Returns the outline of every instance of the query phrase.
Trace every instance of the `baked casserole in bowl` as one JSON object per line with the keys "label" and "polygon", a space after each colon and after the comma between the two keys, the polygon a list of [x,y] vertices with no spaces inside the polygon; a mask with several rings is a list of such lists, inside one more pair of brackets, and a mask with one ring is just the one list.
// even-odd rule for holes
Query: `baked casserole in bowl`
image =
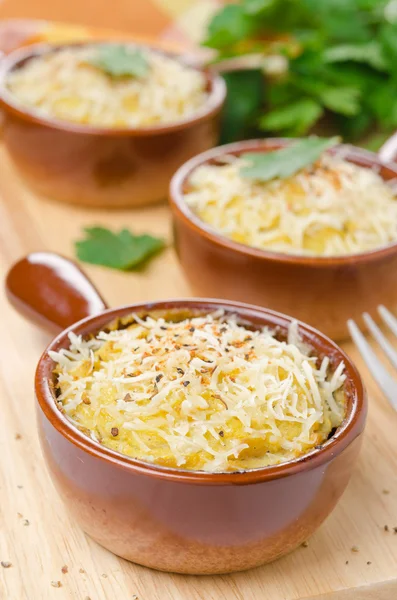
{"label": "baked casserole in bowl", "polygon": [[[88,316],[64,330],[50,344],[39,361],[35,383],[39,432],[44,456],[53,481],[74,520],[98,543],[128,560],[160,570],[196,574],[223,573],[247,569],[275,559],[297,547],[313,533],[333,509],[347,485],[358,456],[366,418],[367,402],[361,378],[348,356],[323,334],[286,316],[262,308],[219,300],[174,300],[133,305],[107,311],[96,291],[68,261],[47,253],[34,254],[13,267],[7,281],[8,296],[14,306],[31,318],[41,316],[45,322],[59,325],[84,315]],[[68,299],[69,313],[57,313],[60,297]],[[43,290],[43,280],[55,293],[50,298]],[[36,281],[27,292],[26,281]]]}
{"label": "baked casserole in bowl", "polygon": [[[285,139],[268,139],[240,142],[212,149],[192,159],[179,169],[172,179],[169,198],[173,215],[173,226],[177,254],[186,275],[196,293],[252,303],[287,313],[316,327],[334,339],[342,339],[347,336],[346,320],[359,318],[364,311],[372,311],[380,303],[392,306],[397,302],[397,287],[393,274],[397,266],[397,209],[395,181],[397,174],[397,164],[382,161],[377,155],[349,146],[337,145],[325,151],[316,161],[294,172],[291,166],[299,157],[290,153],[301,142]],[[286,164],[267,163],[266,158],[286,155]],[[287,175],[271,177],[271,168],[282,169]],[[263,179],[261,169],[267,174]]]}
{"label": "baked casserole in bowl", "polygon": [[217,142],[219,114],[225,98],[225,85],[221,77],[206,70],[191,65],[187,56],[173,54],[148,46],[133,43],[108,41],[57,45],[36,45],[13,51],[0,62],[0,107],[4,115],[3,139],[14,164],[32,189],[52,199],[89,206],[130,207],[157,202],[166,198],[169,181],[176,169],[189,158],[213,146]]}

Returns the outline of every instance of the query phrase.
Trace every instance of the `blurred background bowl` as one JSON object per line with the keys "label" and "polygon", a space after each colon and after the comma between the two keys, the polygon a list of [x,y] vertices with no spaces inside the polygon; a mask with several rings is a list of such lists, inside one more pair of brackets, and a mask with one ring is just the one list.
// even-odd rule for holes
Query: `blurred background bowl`
{"label": "blurred background bowl", "polygon": [[[219,114],[225,99],[226,89],[222,77],[201,68],[207,80],[208,99],[199,111],[189,118],[171,124],[142,128],[102,128],[38,116],[34,110],[22,107],[5,87],[8,74],[36,56],[40,56],[52,51],[83,44],[54,45],[35,45],[13,51],[2,59],[0,67],[0,107],[3,112],[3,140],[16,167],[26,182],[34,191],[55,200],[82,205],[107,208],[140,206],[158,202],[166,198],[170,179],[177,168],[191,157],[210,148],[217,143],[219,134]],[[165,52],[170,56],[185,62],[185,56]]]}
{"label": "blurred background bowl", "polygon": [[[397,303],[397,281],[394,276],[397,269],[397,243],[375,250],[354,255],[331,257],[312,257],[291,255],[267,251],[232,241],[218,233],[200,219],[187,205],[183,197],[184,189],[191,172],[203,163],[210,162],[227,153],[238,155],[248,151],[266,152],[288,146],[293,140],[278,138],[264,140],[251,140],[217,147],[192,159],[180,168],[173,178],[170,187],[170,202],[173,214],[173,227],[177,254],[186,276],[197,295],[208,297],[220,297],[254,304],[289,314],[308,323],[334,339],[340,340],[348,336],[346,322],[349,318],[360,319],[363,312],[374,312],[379,303],[394,307]],[[376,167],[385,181],[397,178],[397,164],[383,162],[376,154],[351,146],[346,146],[346,159],[358,165],[369,168]]]}

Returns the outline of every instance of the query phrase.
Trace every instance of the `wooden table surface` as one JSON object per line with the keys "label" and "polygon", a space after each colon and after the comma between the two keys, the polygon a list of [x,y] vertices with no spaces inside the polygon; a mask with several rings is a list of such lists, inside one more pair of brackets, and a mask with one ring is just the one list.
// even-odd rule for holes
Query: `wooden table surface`
{"label": "wooden table surface", "polygon": [[[365,379],[370,397],[369,419],[362,453],[353,478],[336,511],[305,546],[274,563],[248,572],[225,576],[195,577],[158,573],[117,558],[89,539],[69,518],[46,472],[36,432],[33,392],[33,377],[36,363],[49,338],[19,317],[8,305],[2,290],[0,296],[0,560],[10,568],[0,567],[0,600],[206,600],[397,600],[397,534],[393,530],[397,525],[397,416],[376,388],[352,346],[345,343],[345,349],[354,358]],[[73,257],[73,243],[85,225],[103,224],[116,229],[126,226],[138,232],[145,231],[171,238],[169,214],[166,205],[139,211],[110,212],[80,209],[36,198],[24,187],[0,144],[0,278],[4,277],[11,263],[32,250],[53,250]],[[177,18],[179,30],[190,36],[217,0],[113,0],[111,12],[107,0],[0,0],[0,17],[23,17],[50,18],[166,37],[172,29],[172,19]],[[86,269],[111,306],[147,300],[191,295],[171,247],[153,261],[145,272],[124,274],[96,267]]]}
{"label": "wooden table surface", "polygon": [[[49,338],[21,318],[10,307],[1,291],[0,395],[1,424],[0,443],[0,561],[11,562],[10,568],[0,567],[0,600],[88,600],[132,600],[137,597],[141,600],[294,600],[306,598],[313,600],[395,600],[397,596],[397,535],[392,531],[397,525],[397,416],[378,391],[357,357],[357,363],[365,378],[370,395],[369,420],[360,461],[347,491],[332,515],[305,547],[274,563],[255,570],[228,576],[194,577],[158,573],[117,558],[89,539],[69,518],[46,472],[36,432],[33,393],[33,376],[36,363]],[[171,238],[168,208],[163,206],[137,211],[110,212],[80,209],[36,198],[26,189],[13,169],[4,150],[0,147],[0,274],[2,279],[11,263],[29,251],[50,250],[73,256],[73,243],[85,225],[102,224],[115,228],[127,226],[136,231],[147,231]],[[97,267],[86,269],[111,306],[151,299],[190,296],[189,292],[171,246],[142,273],[121,273]],[[356,359],[356,353],[349,343],[344,347]],[[60,581],[62,587],[53,587],[52,583]],[[61,572],[65,564],[69,572]]]}

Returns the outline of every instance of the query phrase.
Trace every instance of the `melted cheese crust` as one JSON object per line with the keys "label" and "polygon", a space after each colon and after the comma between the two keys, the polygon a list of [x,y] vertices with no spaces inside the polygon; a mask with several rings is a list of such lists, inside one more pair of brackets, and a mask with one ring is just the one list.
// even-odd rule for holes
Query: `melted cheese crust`
{"label": "melted cheese crust", "polygon": [[279,341],[269,330],[253,331],[239,324],[235,317],[218,313],[186,319],[178,322],[148,316],[143,320],[135,315],[133,323],[125,328],[99,333],[89,341],[70,333],[70,348],[50,353],[56,364],[58,406],[72,423],[95,440],[125,455],[164,466],[215,472],[245,470],[277,464],[301,456],[326,440],[334,428],[340,425],[345,415],[344,368],[343,362],[331,373],[328,357],[319,362],[299,340],[296,325],[291,328],[288,341]]}
{"label": "melted cheese crust", "polygon": [[333,156],[325,153],[315,165],[306,168],[286,179],[276,179],[266,182],[251,180],[240,175],[240,169],[244,164],[244,157],[223,156],[224,164],[205,164],[198,167],[192,172],[184,198],[191,209],[217,232],[233,240],[256,248],[289,254],[316,256],[331,256],[355,254],[375,249],[397,241],[397,206],[395,189],[384,181],[376,171],[356,165],[343,159],[343,155]]}
{"label": "melted cheese crust", "polygon": [[208,98],[205,78],[201,72],[183,64],[179,61],[148,49],[142,50],[149,64],[149,73],[143,77],[111,77],[87,62],[95,55],[95,45],[79,48],[66,48],[31,59],[23,66],[11,72],[7,79],[7,86],[9,90],[22,105],[30,107],[41,115],[84,125],[114,128],[155,126],[160,124],[177,122],[191,116],[201,108]]}

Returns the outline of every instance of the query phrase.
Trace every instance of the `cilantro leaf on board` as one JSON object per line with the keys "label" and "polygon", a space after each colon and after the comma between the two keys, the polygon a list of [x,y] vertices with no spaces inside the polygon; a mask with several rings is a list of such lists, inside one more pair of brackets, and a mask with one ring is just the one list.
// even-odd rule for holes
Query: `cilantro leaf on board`
{"label": "cilantro leaf on board", "polygon": [[77,256],[82,262],[109,267],[120,270],[129,270],[140,266],[150,257],[164,248],[165,244],[162,239],[147,234],[135,235],[128,230],[123,228],[119,233],[115,233],[105,228],[97,226],[83,229],[87,235],[86,239],[75,242],[75,249]]}
{"label": "cilantro leaf on board", "polygon": [[149,63],[142,51],[138,49],[132,49],[125,45],[117,45],[113,44],[100,46],[96,53],[88,62],[112,77],[121,77],[125,76],[134,77],[143,77],[149,72]]}
{"label": "cilantro leaf on board", "polygon": [[289,147],[270,152],[260,152],[244,153],[243,159],[252,164],[240,168],[240,174],[244,177],[261,181],[267,181],[277,178],[287,178],[294,174],[303,168],[315,162],[325,150],[339,143],[338,137],[330,138],[317,138],[313,137],[298,141]]}

